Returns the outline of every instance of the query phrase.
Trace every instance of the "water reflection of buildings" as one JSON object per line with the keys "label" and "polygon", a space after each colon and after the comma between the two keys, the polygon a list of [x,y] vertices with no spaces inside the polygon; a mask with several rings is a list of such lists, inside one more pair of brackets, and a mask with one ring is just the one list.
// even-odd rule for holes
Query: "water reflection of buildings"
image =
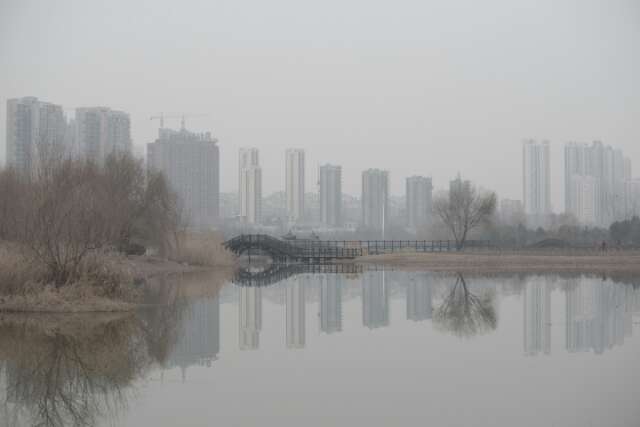
{"label": "water reflection of buildings", "polygon": [[362,289],[363,317],[363,325],[371,329],[375,328],[384,327],[389,325],[389,293],[386,281],[386,271],[376,272],[372,274],[368,273],[363,276]]}
{"label": "water reflection of buildings", "polygon": [[305,286],[308,281],[306,275],[297,276],[287,281],[286,286],[286,339],[288,348],[304,348],[305,344],[305,334],[306,330],[305,317]]}
{"label": "water reflection of buildings", "polygon": [[432,287],[430,282],[429,284],[429,276],[425,273],[415,273],[406,275],[408,279],[407,284],[406,296],[407,308],[407,320],[420,321],[426,320],[432,318]]}
{"label": "water reflection of buildings", "polygon": [[320,286],[320,328],[322,332],[329,333],[338,332],[342,330],[342,275],[334,274],[324,274],[319,276]]}
{"label": "water reflection of buildings", "polygon": [[259,338],[262,325],[262,297],[261,288],[257,287],[240,287],[239,308],[239,346],[240,350],[253,350],[259,348]]}
{"label": "water reflection of buildings", "polygon": [[220,320],[219,301],[218,297],[205,297],[190,302],[181,321],[178,339],[169,359],[169,366],[180,366],[183,371],[183,379],[186,374],[186,368],[192,365],[210,366],[212,361],[216,360],[220,349]]}
{"label": "water reflection of buildings", "polygon": [[523,309],[524,317],[524,353],[528,355],[535,355],[541,353],[550,354],[551,342],[551,293],[549,284],[546,283],[544,278],[538,277],[534,277],[525,285],[524,292],[524,305]]}
{"label": "water reflection of buildings", "polygon": [[584,352],[593,350],[596,354],[600,354],[616,345],[622,345],[626,336],[630,336],[632,331],[632,323],[634,292],[632,287],[619,285],[611,282],[594,279],[583,279],[570,284],[566,294],[566,344],[568,352]]}

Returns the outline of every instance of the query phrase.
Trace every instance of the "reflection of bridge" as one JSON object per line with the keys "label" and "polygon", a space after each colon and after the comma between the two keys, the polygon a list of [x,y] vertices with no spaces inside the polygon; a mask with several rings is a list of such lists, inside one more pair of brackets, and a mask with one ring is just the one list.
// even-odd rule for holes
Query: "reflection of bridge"
{"label": "reflection of bridge", "polygon": [[240,286],[251,286],[258,287],[272,285],[295,275],[307,273],[360,274],[363,270],[362,266],[351,264],[292,264],[288,265],[282,264],[273,264],[265,270],[257,272],[252,272],[245,269],[241,269],[237,271],[233,279],[234,283]]}
{"label": "reflection of bridge", "polygon": [[[455,241],[447,240],[355,240],[347,241],[304,239],[296,239],[286,240],[263,234],[257,234],[253,235],[243,234],[229,240],[224,243],[225,248],[238,255],[254,250],[258,250],[267,253],[277,262],[285,262],[289,261],[310,263],[317,262],[328,262],[341,259],[352,259],[360,256],[400,252],[449,252],[457,250]],[[489,241],[471,240],[465,243],[465,248],[489,248]]]}

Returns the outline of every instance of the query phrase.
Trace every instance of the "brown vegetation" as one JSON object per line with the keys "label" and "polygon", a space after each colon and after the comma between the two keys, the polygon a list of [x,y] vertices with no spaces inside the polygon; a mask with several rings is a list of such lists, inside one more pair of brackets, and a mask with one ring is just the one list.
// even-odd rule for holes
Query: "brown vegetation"
{"label": "brown vegetation", "polygon": [[102,166],[90,161],[52,156],[41,161],[38,170],[31,176],[23,176],[9,169],[0,173],[0,239],[11,243],[31,265],[41,266],[42,280],[46,283],[59,287],[79,281],[87,271],[82,271],[85,259],[92,254],[112,250],[124,250],[134,243],[154,244],[160,248],[165,248],[171,230],[177,222],[175,197],[171,194],[162,175],[151,173],[147,174],[141,162],[126,154],[112,154]]}
{"label": "brown vegetation", "polygon": [[[233,264],[232,258],[221,246],[222,239],[214,233],[195,234],[187,232],[176,197],[169,189],[163,175],[146,171],[142,163],[129,155],[114,153],[102,164],[61,155],[49,155],[39,161],[37,170],[28,177],[10,169],[0,170],[0,310],[70,311],[79,310],[94,310],[107,311],[131,308],[138,296],[133,283],[137,278],[177,271],[190,271],[183,263],[209,267]],[[148,247],[155,248],[160,258],[125,257],[128,252],[144,252]]]}
{"label": "brown vegetation", "polygon": [[225,249],[222,244],[224,240],[220,234],[215,232],[204,232],[196,233],[183,231],[176,234],[168,254],[169,259],[179,262],[187,263],[191,265],[210,267],[221,267],[226,268],[234,266],[236,261],[234,255]]}

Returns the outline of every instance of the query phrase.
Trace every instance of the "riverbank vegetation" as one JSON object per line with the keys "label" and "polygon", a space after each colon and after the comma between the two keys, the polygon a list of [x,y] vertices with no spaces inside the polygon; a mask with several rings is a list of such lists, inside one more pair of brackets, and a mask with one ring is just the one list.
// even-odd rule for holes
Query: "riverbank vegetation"
{"label": "riverbank vegetation", "polygon": [[[169,259],[177,261],[176,265],[192,262],[200,266],[215,265],[211,255],[215,246],[221,242],[221,238],[212,233],[201,236],[188,232],[177,198],[170,189],[163,175],[145,169],[142,162],[127,154],[111,154],[103,164],[64,156],[43,156],[34,175],[24,176],[11,169],[0,170],[0,309],[25,309],[30,306],[40,311],[65,301],[84,304],[86,310],[111,310],[128,307],[138,296],[132,283],[139,277],[127,256],[144,254],[148,249],[158,254],[157,262]],[[231,261],[219,257],[218,263]]]}

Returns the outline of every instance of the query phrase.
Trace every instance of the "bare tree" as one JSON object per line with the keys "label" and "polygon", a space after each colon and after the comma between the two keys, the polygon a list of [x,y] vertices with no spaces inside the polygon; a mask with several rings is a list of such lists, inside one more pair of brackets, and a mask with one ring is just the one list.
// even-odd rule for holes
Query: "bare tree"
{"label": "bare tree", "polygon": [[452,184],[449,192],[441,195],[437,196],[434,202],[434,210],[453,236],[456,242],[456,246],[457,250],[462,250],[468,237],[469,232],[483,223],[488,221],[494,213],[496,206],[496,195],[492,192],[483,192],[479,191],[468,181],[463,181],[458,177]]}

